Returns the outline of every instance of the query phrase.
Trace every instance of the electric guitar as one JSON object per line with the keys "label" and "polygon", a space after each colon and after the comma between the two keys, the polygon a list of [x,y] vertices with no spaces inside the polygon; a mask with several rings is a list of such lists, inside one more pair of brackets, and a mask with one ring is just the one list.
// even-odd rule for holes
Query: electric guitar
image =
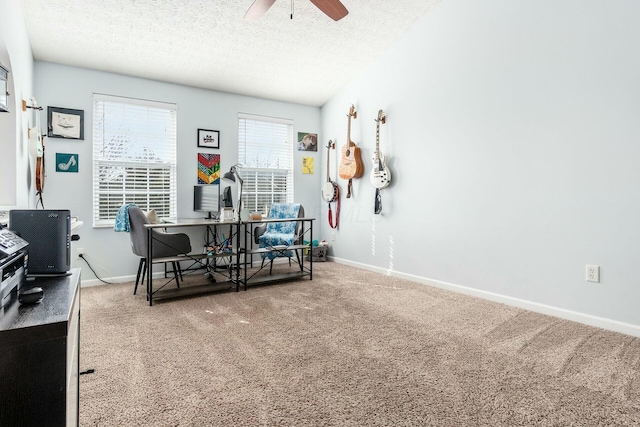
{"label": "electric guitar", "polygon": [[350,135],[351,123],[351,118],[357,118],[357,113],[353,105],[351,105],[348,115],[348,126],[347,139],[342,150],[342,157],[339,169],[339,177],[349,181],[348,188],[347,198],[350,198],[351,195],[352,179],[361,177],[364,169],[361,158],[360,149],[351,139]]}
{"label": "electric guitar", "polygon": [[375,119],[376,123],[376,149],[372,158],[373,164],[373,168],[370,174],[370,183],[377,189],[385,188],[390,184],[391,178],[391,174],[389,169],[386,165],[386,160],[380,151],[379,146],[380,123],[385,124],[386,122],[386,115],[383,110],[379,110],[377,119]]}

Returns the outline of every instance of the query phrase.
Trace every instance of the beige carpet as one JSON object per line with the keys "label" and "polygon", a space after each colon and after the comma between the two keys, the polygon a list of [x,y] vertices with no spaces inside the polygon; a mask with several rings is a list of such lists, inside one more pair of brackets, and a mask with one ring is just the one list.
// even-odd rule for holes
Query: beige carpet
{"label": "beige carpet", "polygon": [[80,418],[82,426],[472,426],[585,426],[640,425],[640,339],[349,267],[331,262],[314,264],[314,279],[251,288],[247,291],[220,293],[159,302],[149,308],[143,295],[132,296],[133,283],[82,289],[81,324],[81,369],[95,368],[95,373],[81,376]]}

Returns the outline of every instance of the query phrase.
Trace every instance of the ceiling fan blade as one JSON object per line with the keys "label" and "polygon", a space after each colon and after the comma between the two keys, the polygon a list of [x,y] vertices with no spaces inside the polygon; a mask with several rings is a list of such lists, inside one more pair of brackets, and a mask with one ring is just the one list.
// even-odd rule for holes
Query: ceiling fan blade
{"label": "ceiling fan blade", "polygon": [[244,19],[248,21],[256,21],[263,16],[266,12],[273,4],[276,0],[255,0],[251,6],[244,15]]}
{"label": "ceiling fan blade", "polygon": [[348,11],[344,5],[338,0],[309,0],[324,13],[331,18],[336,21],[340,20],[348,14]]}

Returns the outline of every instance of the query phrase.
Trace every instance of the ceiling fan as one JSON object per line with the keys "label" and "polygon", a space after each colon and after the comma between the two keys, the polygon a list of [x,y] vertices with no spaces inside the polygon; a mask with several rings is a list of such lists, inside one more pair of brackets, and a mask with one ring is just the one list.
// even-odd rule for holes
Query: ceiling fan
{"label": "ceiling fan", "polygon": [[[309,0],[324,13],[332,19],[336,21],[340,20],[348,14],[346,7],[342,4],[340,0]],[[255,21],[262,17],[273,4],[277,0],[255,0],[251,6],[247,11],[244,17],[245,20],[251,21]]]}

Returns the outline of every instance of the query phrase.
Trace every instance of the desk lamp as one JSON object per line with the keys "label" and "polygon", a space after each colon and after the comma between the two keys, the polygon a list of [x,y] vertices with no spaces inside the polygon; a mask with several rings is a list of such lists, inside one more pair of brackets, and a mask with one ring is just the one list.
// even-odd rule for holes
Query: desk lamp
{"label": "desk lamp", "polygon": [[242,207],[242,192],[243,180],[240,176],[237,169],[240,165],[235,165],[230,168],[229,172],[225,173],[222,178],[223,180],[234,183],[237,181],[239,183],[238,192],[238,200],[236,208],[235,215],[236,220],[240,220],[240,215]]}

